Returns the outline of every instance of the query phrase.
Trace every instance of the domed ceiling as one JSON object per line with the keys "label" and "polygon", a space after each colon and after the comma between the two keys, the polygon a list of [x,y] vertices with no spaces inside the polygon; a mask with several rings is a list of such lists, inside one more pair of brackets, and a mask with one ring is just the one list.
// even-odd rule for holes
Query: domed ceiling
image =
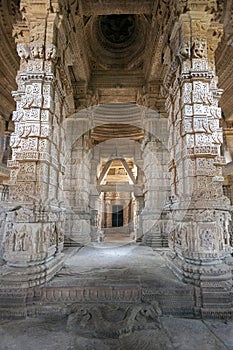
{"label": "domed ceiling", "polygon": [[122,15],[114,15],[92,16],[88,25],[86,28],[86,34],[90,49],[89,54],[91,58],[92,66],[92,73],[99,70],[105,71],[108,70],[130,70],[134,69],[141,72],[143,68],[144,57],[146,30],[146,26],[145,17],[138,15],[124,14]]}
{"label": "domed ceiling", "polygon": [[[170,33],[173,24],[172,19],[176,10],[173,5],[182,2],[153,0],[116,1],[108,0],[58,0],[60,8],[62,21],[67,21],[67,30],[69,34],[69,39],[63,53],[68,70],[75,102],[75,108],[84,108],[90,104],[90,99],[95,99],[91,103],[107,103],[124,102],[135,103],[148,95],[152,96],[152,102],[157,109],[164,104],[160,92],[160,88],[166,68],[164,61],[164,56],[169,55],[169,51],[164,52],[164,47],[168,46]],[[15,108],[15,104],[10,92],[17,88],[15,80],[19,63],[12,34],[14,25],[20,16],[19,11],[20,3],[27,3],[30,7],[30,1],[26,0],[22,2],[18,0],[1,0],[0,5],[1,18],[0,23],[2,34],[0,57],[1,63],[0,72],[1,114],[7,119]],[[225,33],[216,54],[217,70],[219,78],[219,87],[225,89],[220,103],[226,117],[232,119],[232,73],[233,68],[232,51],[232,32],[231,17],[232,1],[218,1],[219,15],[225,29]],[[69,60],[67,54],[68,50],[70,53]],[[158,102],[161,97],[161,101],[158,108]]]}
{"label": "domed ceiling", "polygon": [[16,77],[17,71],[19,68],[19,58],[16,51],[15,41],[12,35],[13,29],[13,25],[19,17],[19,0],[14,0],[8,1],[0,1],[0,29],[1,33],[0,46],[0,107],[0,114],[8,121],[15,107],[15,104],[11,94],[13,90],[17,90]]}
{"label": "domed ceiling", "polygon": [[106,15],[100,16],[99,22],[100,28],[100,30],[106,40],[110,42],[111,44],[116,46],[117,45],[121,44],[126,43],[132,39],[133,35],[135,32],[135,17],[136,16],[127,14],[125,15]]}

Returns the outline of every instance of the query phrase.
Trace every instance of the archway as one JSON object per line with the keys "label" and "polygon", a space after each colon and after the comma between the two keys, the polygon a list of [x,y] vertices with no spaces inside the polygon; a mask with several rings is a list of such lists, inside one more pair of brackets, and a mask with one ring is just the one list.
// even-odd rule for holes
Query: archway
{"label": "archway", "polygon": [[100,241],[114,239],[118,233],[120,239],[133,240],[144,239],[147,244],[152,245],[162,246],[162,240],[161,235],[167,235],[166,231],[161,223],[161,214],[170,194],[169,179],[167,171],[168,154],[167,147],[167,120],[157,112],[134,104],[116,103],[112,104],[99,105],[80,111],[64,122],[64,127],[67,137],[66,148],[66,166],[68,170],[65,175],[65,195],[68,211],[66,229],[66,236],[77,243],[85,244],[92,241]]}
{"label": "archway", "polygon": [[100,222],[100,227],[103,232],[103,237],[104,241],[118,240],[123,241],[131,241],[136,239],[136,200],[135,195],[136,187],[138,188],[144,184],[138,181],[138,168],[131,159],[119,158],[109,160],[102,166],[102,170],[98,179],[98,191],[100,191],[100,206],[98,215]]}

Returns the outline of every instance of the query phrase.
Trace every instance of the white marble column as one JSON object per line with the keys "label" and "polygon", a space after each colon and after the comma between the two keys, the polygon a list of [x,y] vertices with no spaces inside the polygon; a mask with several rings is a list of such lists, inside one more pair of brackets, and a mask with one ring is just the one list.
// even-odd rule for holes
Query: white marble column
{"label": "white marble column", "polygon": [[[25,288],[43,283],[50,279],[61,267],[63,262],[63,256],[62,252],[64,237],[64,208],[60,205],[63,199],[62,188],[62,176],[64,169],[62,164],[64,152],[63,147],[64,138],[62,124],[62,119],[65,113],[63,85],[57,73],[57,48],[54,44],[52,35],[46,36],[46,30],[53,34],[56,14],[49,14],[46,18],[41,19],[42,23],[35,40],[33,31],[29,32],[29,36],[20,40],[26,40],[18,42],[17,49],[20,59],[20,68],[17,75],[18,90],[13,93],[16,103],[16,110],[13,114],[15,129],[11,136],[10,143],[12,150],[12,159],[7,163],[11,171],[10,178],[10,198],[5,207],[5,214],[4,223],[1,227],[4,233],[3,244],[4,253],[3,257],[12,274],[0,270],[0,282],[5,286],[9,284],[15,287]],[[18,273],[20,267],[22,273]],[[33,28],[33,18],[31,23]]]}
{"label": "white marble column", "polygon": [[[225,160],[220,152],[222,141],[222,130],[220,126],[221,112],[219,101],[222,91],[218,89],[214,63],[214,51],[221,36],[221,26],[216,22],[211,22],[213,16],[206,9],[203,4],[192,4],[189,12],[182,15],[174,29],[170,39],[170,48],[173,53],[173,61],[170,66],[174,73],[168,72],[164,84],[168,92],[167,107],[169,118],[169,130],[170,134],[169,143],[171,181],[172,193],[169,209],[172,213],[170,224],[169,245],[173,253],[170,263],[180,276],[187,282],[192,283],[199,287],[197,291],[201,296],[197,301],[196,309],[204,314],[215,308],[226,310],[230,305],[230,290],[232,282],[232,275],[230,266],[226,263],[226,259],[230,259],[231,248],[228,241],[224,240],[224,235],[228,229],[230,216],[229,211],[229,200],[223,196],[222,185],[223,181],[222,170]],[[174,70],[175,65],[178,69]]]}

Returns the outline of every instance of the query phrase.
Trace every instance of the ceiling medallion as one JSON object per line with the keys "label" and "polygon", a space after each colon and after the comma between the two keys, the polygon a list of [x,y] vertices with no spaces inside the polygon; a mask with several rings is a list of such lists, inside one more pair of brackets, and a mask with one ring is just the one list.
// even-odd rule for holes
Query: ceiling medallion
{"label": "ceiling medallion", "polygon": [[130,14],[125,14],[123,15],[106,15],[100,16],[100,28],[102,33],[106,40],[113,44],[121,44],[127,42],[132,36],[135,30],[135,16]]}

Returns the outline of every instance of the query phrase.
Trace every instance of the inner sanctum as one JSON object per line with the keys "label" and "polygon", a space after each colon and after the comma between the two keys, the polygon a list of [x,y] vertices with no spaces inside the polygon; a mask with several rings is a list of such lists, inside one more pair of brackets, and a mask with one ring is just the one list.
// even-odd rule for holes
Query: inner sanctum
{"label": "inner sanctum", "polygon": [[[158,316],[154,302],[165,313],[204,317],[231,318],[233,309],[232,286],[233,258],[232,204],[233,196],[233,59],[232,1],[198,0],[171,1],[157,0],[129,1],[93,0],[2,0],[0,4],[0,26],[2,33],[0,44],[0,184],[1,188],[0,235],[0,311],[4,317],[51,314],[59,315],[61,305],[65,316],[75,313],[70,305],[97,302],[108,304],[117,300],[133,305],[143,303]],[[106,279],[89,278],[71,283],[65,270],[77,276],[77,269],[93,260],[89,255],[77,265],[68,254],[80,257],[85,249],[109,247],[117,247],[96,259],[96,264],[103,263],[108,253],[113,263],[117,253],[124,260],[125,249],[132,246],[138,254],[135,265],[141,261],[148,269],[137,273],[148,282],[139,284],[136,280],[112,277],[113,285],[106,286]],[[146,250],[162,261],[158,266],[166,266],[165,276],[148,275],[154,265],[150,255],[145,263]],[[144,315],[145,323],[150,322],[148,314]],[[150,273],[159,273],[159,267]],[[171,297],[173,308],[169,306]]]}

